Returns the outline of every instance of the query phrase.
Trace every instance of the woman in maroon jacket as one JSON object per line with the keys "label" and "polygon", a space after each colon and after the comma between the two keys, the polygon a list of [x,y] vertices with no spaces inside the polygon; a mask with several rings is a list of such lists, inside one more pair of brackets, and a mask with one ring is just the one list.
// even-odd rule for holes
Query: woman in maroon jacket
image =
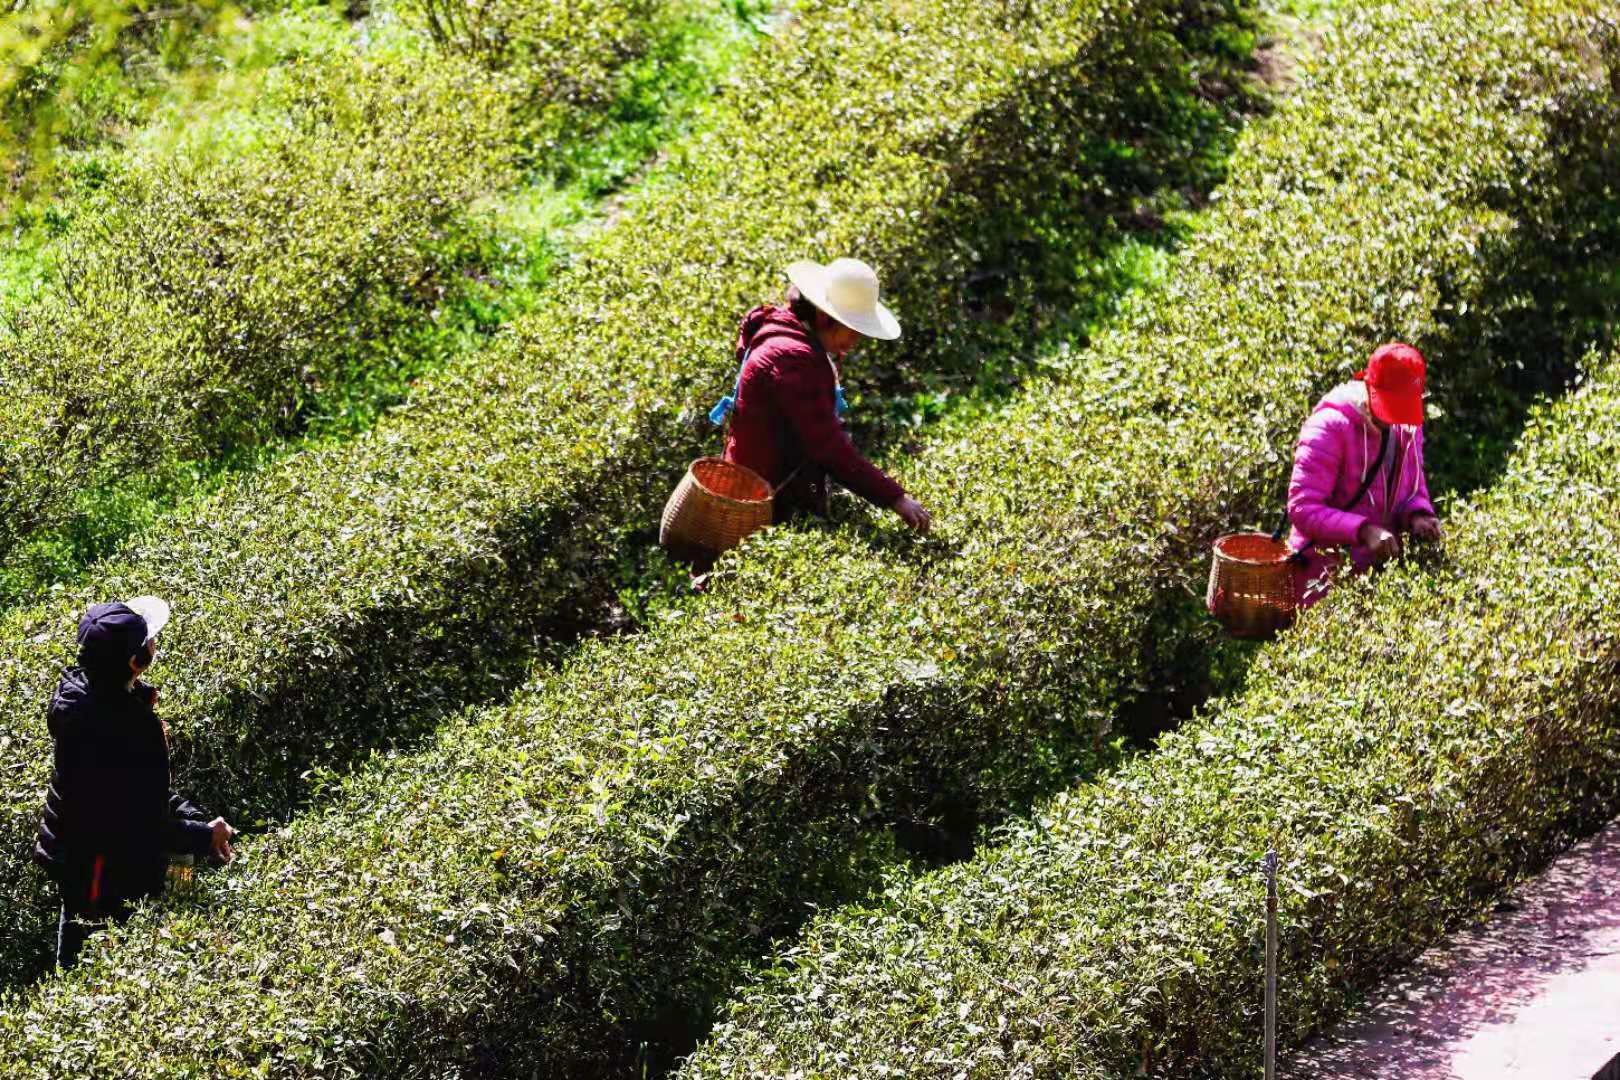
{"label": "woman in maroon jacket", "polygon": [[779,522],[799,510],[825,513],[827,476],[877,506],[894,511],[912,528],[925,533],[932,522],[927,511],[855,448],[840,419],[845,405],[838,363],[864,337],[893,341],[901,335],[899,323],[879,301],[879,285],[873,269],[857,259],[838,259],[825,267],[807,260],[793,264],[786,273],[792,283],[783,306],[763,305],[744,316],[736,352],[740,368],[724,457],[758,473],[778,491],[774,513]]}

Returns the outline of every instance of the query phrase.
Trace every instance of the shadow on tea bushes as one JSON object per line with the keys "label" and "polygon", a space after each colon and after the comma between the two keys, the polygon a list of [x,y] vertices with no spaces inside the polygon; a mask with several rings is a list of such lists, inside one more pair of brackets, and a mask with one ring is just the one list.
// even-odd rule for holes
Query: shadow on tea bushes
{"label": "shadow on tea bushes", "polygon": [[[934,261],[895,260],[886,286],[929,301],[913,309],[900,357],[876,371],[862,371],[850,423],[859,438],[892,441],[918,426],[916,416],[986,411],[1015,394],[1048,344],[1059,337],[1082,349],[1090,330],[1116,316],[1120,300],[1145,281],[1151,252],[1175,251],[1193,230],[1192,216],[1223,178],[1237,130],[1233,117],[1266,111],[1267,97],[1250,72],[1257,32],[1253,19],[1216,4],[1189,7],[1156,45],[1144,36],[1116,43],[1112,54],[1095,56],[1084,71],[1043,73],[975,120],[975,129],[1027,144],[1010,167],[985,173],[977,155],[960,155],[947,169],[954,202],[974,213],[975,228],[965,231],[957,214],[937,214],[916,239],[916,250],[956,252],[968,269],[942,281]],[[1067,96],[1071,106],[1054,118],[1043,101]],[[1206,86],[1212,81],[1228,88],[1216,100]]]}
{"label": "shadow on tea bushes", "polygon": [[1620,464],[1620,370],[1611,358],[1568,401],[1535,409],[1504,477],[1458,513],[1445,555],[1406,562],[1374,580],[1343,588],[1261,656],[1245,687],[1113,775],[1060,796],[973,861],[936,875],[894,879],[878,902],[824,916],[738,996],[725,1023],[679,1074],[684,1078],[878,1075],[1111,1077],[1139,1067],[1149,1075],[1253,1076],[1262,1003],[1260,854],[1274,844],[1283,856],[1281,983],[1285,1046],[1330,1022],[1365,988],[1620,807],[1615,703],[1620,694],[1614,471]]}
{"label": "shadow on tea bushes", "polygon": [[[20,763],[7,790],[6,832],[19,839],[32,830],[45,754],[36,710],[65,655],[74,611],[103,595],[161,591],[182,604],[165,640],[165,701],[181,783],[220,811],[251,822],[281,817],[309,797],[309,777],[343,769],[377,748],[411,744],[463,703],[505,695],[523,665],[562,624],[568,636],[576,602],[606,593],[626,523],[649,520],[686,460],[712,445],[713,431],[686,423],[731,379],[729,343],[737,312],[778,287],[780,267],[806,250],[806,232],[831,249],[858,249],[882,267],[933,259],[939,273],[927,293],[893,297],[903,319],[935,314],[974,269],[971,246],[924,251],[913,244],[948,215],[971,237],[979,208],[953,188],[968,156],[978,192],[1048,148],[1028,137],[1052,125],[1073,132],[1087,96],[1123,92],[1149,67],[1170,81],[1187,58],[1160,29],[1176,25],[1182,5],[1100,0],[1096,7],[1053,2],[1009,9],[958,0],[930,0],[930,19],[913,22],[915,11],[829,1],[809,10],[757,55],[611,226],[588,238],[542,302],[490,348],[423,379],[400,408],[356,440],[301,452],[198,504],[107,560],[92,581],[4,621],[0,692],[11,740],[0,756]],[[39,881],[21,865],[0,872],[14,972],[39,961]],[[790,90],[828,111],[759,145],[756,104]],[[1031,103],[1021,125],[985,128],[1009,94]],[[865,161],[843,179],[816,179],[817,162]],[[846,93],[816,96],[804,88],[833,81]],[[841,114],[862,101],[862,124]]]}
{"label": "shadow on tea bushes", "polygon": [[[397,252],[388,265],[412,267],[410,275],[388,275],[401,289],[377,288],[345,305],[340,325],[317,335],[326,353],[278,390],[285,402],[280,415],[259,416],[221,428],[215,444],[194,449],[203,456],[163,463],[146,460],[135,471],[113,469],[109,480],[75,484],[55,510],[58,525],[33,528],[0,561],[0,609],[14,606],[114,552],[128,537],[206,497],[240,473],[271,466],[280,457],[365,431],[403,401],[417,378],[483,345],[503,325],[534,306],[539,291],[609,192],[625,180],[631,162],[646,162],[663,142],[679,132],[752,35],[731,18],[695,12],[662,24],[649,53],[623,71],[624,95],[610,103],[601,128],[583,125],[548,158],[531,158],[525,167],[532,173],[514,190],[468,205],[445,206],[446,221],[425,235],[422,249]],[[221,170],[233,177],[240,166],[211,166],[192,181],[178,182],[169,202],[182,204]],[[231,206],[235,180],[208,196],[213,207]],[[262,103],[258,110],[278,117],[287,110]],[[342,52],[336,70],[346,71],[355,61]],[[170,181],[173,163],[153,167]],[[407,42],[404,62],[420,62]]]}
{"label": "shadow on tea bushes", "polygon": [[[1268,461],[1293,433],[1305,395],[1392,327],[1423,340],[1447,321],[1442,280],[1480,287],[1479,242],[1516,224],[1486,204],[1491,190],[1534,174],[1547,154],[1549,87],[1581,78],[1569,61],[1574,6],[1414,0],[1348,13],[1301,77],[1299,97],[1244,132],[1227,187],[1175,274],[1129,315],[997,417],[932,445],[906,467],[916,491],[942,510],[942,530],[925,540],[850,522],[766,531],[730,560],[714,588],[644,634],[584,643],[556,672],[543,671],[506,706],[460,717],[413,754],[378,753],[319,809],[292,819],[190,905],[146,915],[72,976],[37,988],[2,1018],[7,1069],[90,1072],[134,1042],[153,1047],[171,1072],[222,1072],[249,1062],[290,1075],[320,1063],[414,1075],[622,1074],[638,1047],[696,1029],[750,960],[804,919],[806,900],[838,899],[890,854],[884,827],[947,802],[1005,815],[1096,763],[1093,746],[1141,668],[1141,643],[1183,538],[1260,504]],[[1396,132],[1408,152],[1389,166],[1383,147]],[[716,1075],[751,1075],[726,1058]]]}

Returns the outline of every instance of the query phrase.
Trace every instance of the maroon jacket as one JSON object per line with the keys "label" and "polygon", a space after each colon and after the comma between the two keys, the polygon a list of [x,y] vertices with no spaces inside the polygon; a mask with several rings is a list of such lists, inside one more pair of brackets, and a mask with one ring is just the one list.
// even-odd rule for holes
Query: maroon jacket
{"label": "maroon jacket", "polygon": [[835,410],[836,374],[829,358],[804,325],[788,309],[766,304],[745,315],[737,343],[737,360],[742,366],[738,392],[725,447],[725,459],[747,466],[775,487],[799,470],[792,482],[777,495],[776,514],[779,521],[801,507],[824,513],[826,506],[825,477],[830,475],[846,487],[879,507],[890,507],[905,494],[901,486],[858,453]]}

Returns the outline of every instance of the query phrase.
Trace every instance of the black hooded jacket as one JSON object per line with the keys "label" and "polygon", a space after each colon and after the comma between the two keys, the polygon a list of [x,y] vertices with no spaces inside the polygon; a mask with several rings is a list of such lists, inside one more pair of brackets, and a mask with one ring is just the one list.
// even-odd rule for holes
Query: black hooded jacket
{"label": "black hooded jacket", "polygon": [[67,894],[104,903],[137,899],[162,892],[170,853],[206,856],[212,845],[208,814],[172,792],[167,739],[153,708],[155,691],[138,682],[132,690],[119,680],[93,680],[81,666],[66,670],[48,708],[48,726],[54,741],[54,766],[33,855]]}

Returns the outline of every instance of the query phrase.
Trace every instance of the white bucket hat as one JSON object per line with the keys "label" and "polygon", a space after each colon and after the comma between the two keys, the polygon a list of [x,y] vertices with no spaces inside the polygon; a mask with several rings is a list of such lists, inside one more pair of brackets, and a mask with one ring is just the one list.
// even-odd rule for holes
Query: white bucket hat
{"label": "white bucket hat", "polygon": [[167,602],[155,596],[142,596],[124,601],[124,605],[140,616],[146,622],[148,642],[156,638],[170,620],[171,610]]}
{"label": "white bucket hat", "polygon": [[825,266],[810,260],[797,261],[787,268],[787,277],[812,304],[842,324],[868,337],[880,340],[895,340],[901,336],[901,327],[894,315],[881,303],[878,279],[872,268],[860,259],[840,258]]}

